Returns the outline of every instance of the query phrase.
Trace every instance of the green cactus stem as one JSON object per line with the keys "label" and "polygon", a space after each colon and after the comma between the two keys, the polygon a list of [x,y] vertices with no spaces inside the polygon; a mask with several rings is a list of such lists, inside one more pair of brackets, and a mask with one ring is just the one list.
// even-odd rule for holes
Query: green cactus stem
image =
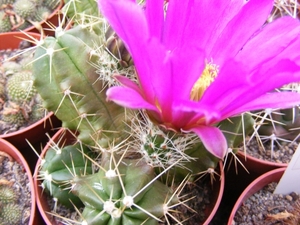
{"label": "green cactus stem", "polygon": [[101,163],[101,169],[98,173],[81,177],[76,177],[72,190],[73,193],[77,195],[81,199],[85,206],[84,210],[81,216],[86,223],[90,225],[99,224],[110,224],[112,225],[133,224],[157,225],[160,220],[167,212],[169,206],[179,202],[177,196],[173,194],[169,187],[155,179],[154,169],[142,160],[124,159],[120,162],[112,156],[108,154],[104,154]]}
{"label": "green cactus stem", "polygon": [[13,189],[10,185],[9,185],[0,184],[0,201],[2,204],[6,204],[12,202],[16,202],[18,200],[19,196]]}
{"label": "green cactus stem", "polygon": [[105,33],[106,43],[107,48],[111,54],[112,54],[118,59],[120,67],[125,67],[125,68],[130,66],[133,65],[133,61],[130,55],[123,42],[117,35],[111,27],[109,27]]}
{"label": "green cactus stem", "polygon": [[36,91],[33,85],[33,79],[31,71],[22,71],[20,72],[15,73],[8,78],[6,86],[6,91],[8,98],[9,99],[13,101],[20,102],[22,103],[29,100],[29,102],[36,93]]}
{"label": "green cactus stem", "polygon": [[15,203],[9,203],[7,204],[1,204],[0,207],[0,224],[3,225],[17,225],[21,224],[22,219],[23,215],[23,207]]}
{"label": "green cactus stem", "polygon": [[105,92],[106,88],[104,83],[99,78],[95,66],[99,58],[93,49],[100,45],[99,40],[97,35],[82,26],[78,26],[65,32],[56,33],[56,37],[48,37],[44,40],[44,44],[36,49],[35,60],[33,67],[33,72],[35,79],[34,84],[44,101],[44,105],[49,111],[53,111],[59,119],[63,121],[63,126],[72,130],[76,130],[80,133],[78,138],[85,143],[94,146],[99,144],[103,147],[107,146],[108,140],[122,140],[126,129],[125,118],[125,109],[112,102],[107,102]]}
{"label": "green cactus stem", "polygon": [[237,148],[244,142],[247,135],[252,131],[253,131],[254,121],[253,116],[252,118],[251,114],[246,113],[239,116],[232,117],[225,120],[219,123],[219,125],[218,125],[223,132],[226,138],[229,149],[230,148],[236,152]]}
{"label": "green cactus stem", "polygon": [[87,155],[91,155],[91,151],[86,147],[79,144],[74,144],[76,145],[71,145],[61,148],[57,146],[54,146],[48,150],[46,154],[40,169],[40,173],[39,177],[43,179],[42,186],[45,190],[49,192],[52,197],[58,199],[58,201],[69,208],[73,208],[73,204],[79,206],[82,204],[79,198],[72,194],[69,189],[71,188],[71,181],[74,177],[86,174],[91,174],[93,169],[92,170],[91,161],[86,158]]}
{"label": "green cactus stem", "polygon": [[4,104],[3,109],[1,113],[1,120],[7,123],[16,125],[16,127],[19,127],[25,124],[26,123],[26,119],[24,116],[23,112],[24,112],[20,106],[20,105],[10,101],[9,101]]}
{"label": "green cactus stem", "polygon": [[36,7],[35,3],[29,0],[17,0],[13,5],[14,10],[16,14],[20,16],[21,18],[26,19],[30,18],[31,16],[35,14]]}
{"label": "green cactus stem", "polygon": [[19,198],[19,194],[12,188],[12,183],[6,180],[0,180],[0,224],[3,225],[16,225],[20,224],[21,221],[23,216],[23,207],[18,204],[17,202]]}
{"label": "green cactus stem", "polygon": [[143,160],[156,169],[158,173],[171,165],[172,167],[168,172],[169,175],[174,176],[175,182],[180,183],[186,176],[199,174],[210,169],[215,169],[218,164],[219,159],[210,154],[205,148],[196,134],[190,133],[180,133],[164,129],[154,124],[145,116],[141,118],[137,115],[136,122],[131,122],[132,128],[131,134],[133,132],[135,141],[134,146],[134,151],[139,153],[142,156]]}
{"label": "green cactus stem", "polygon": [[290,141],[294,141],[294,140],[299,138],[300,137],[299,133],[300,125],[300,111],[298,107],[293,108],[277,110],[273,110],[266,118],[261,121],[261,117],[257,117],[258,124],[257,127],[257,131],[259,135],[264,136],[268,136],[275,135],[275,138],[276,137]]}

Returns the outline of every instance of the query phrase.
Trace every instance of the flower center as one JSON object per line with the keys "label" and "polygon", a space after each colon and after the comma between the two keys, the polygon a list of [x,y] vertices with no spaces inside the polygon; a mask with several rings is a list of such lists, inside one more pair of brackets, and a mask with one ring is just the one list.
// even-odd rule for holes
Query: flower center
{"label": "flower center", "polygon": [[210,62],[211,63],[207,63],[206,61],[206,65],[201,75],[192,88],[190,96],[191,100],[195,101],[199,101],[203,95],[205,91],[215,79],[217,77],[219,70],[217,65]]}

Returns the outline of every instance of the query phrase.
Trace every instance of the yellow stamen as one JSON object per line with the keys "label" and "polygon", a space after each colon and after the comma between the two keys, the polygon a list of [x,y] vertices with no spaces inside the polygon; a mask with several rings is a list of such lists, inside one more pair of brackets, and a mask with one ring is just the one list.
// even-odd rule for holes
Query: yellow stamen
{"label": "yellow stamen", "polygon": [[215,79],[217,76],[219,71],[217,65],[210,63],[206,63],[206,65],[201,75],[192,88],[190,96],[191,100],[195,101],[199,101],[203,95],[205,91]]}

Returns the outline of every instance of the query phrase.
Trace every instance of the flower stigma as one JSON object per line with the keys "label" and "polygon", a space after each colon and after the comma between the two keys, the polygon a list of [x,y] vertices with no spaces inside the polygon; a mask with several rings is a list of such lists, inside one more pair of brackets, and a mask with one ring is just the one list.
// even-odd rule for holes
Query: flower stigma
{"label": "flower stigma", "polygon": [[206,61],[205,65],[206,64],[204,69],[201,75],[196,82],[191,90],[190,99],[194,101],[199,101],[203,95],[205,91],[215,79],[217,76],[219,72],[219,70],[218,65],[214,64],[211,62],[207,63]]}

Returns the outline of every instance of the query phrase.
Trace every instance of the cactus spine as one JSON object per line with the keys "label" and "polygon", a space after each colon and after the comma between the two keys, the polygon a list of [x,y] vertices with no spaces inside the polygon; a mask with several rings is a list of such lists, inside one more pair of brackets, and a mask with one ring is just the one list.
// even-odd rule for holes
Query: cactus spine
{"label": "cactus spine", "polygon": [[[118,38],[110,31],[106,33],[107,23],[100,17],[95,3],[87,0],[85,4],[75,5],[76,1],[68,1],[64,9],[76,19],[74,28],[66,31],[62,30],[56,32],[55,37],[47,37],[44,42],[36,51],[33,72],[35,79],[34,85],[43,99],[43,104],[49,111],[53,111],[62,122],[64,128],[77,131],[77,143],[81,147],[67,146],[62,148],[55,146],[48,152],[45,158],[45,163],[41,166],[40,177],[43,181],[43,187],[49,191],[58,201],[67,205],[73,197],[79,200],[75,207],[79,208],[83,203],[84,209],[80,214],[81,224],[110,224],[114,225],[129,224],[137,224],[158,225],[177,205],[184,204],[180,200],[180,191],[186,182],[192,182],[191,174],[195,176],[209,169],[214,169],[217,165],[218,160],[207,152],[195,136],[165,130],[151,123],[143,111],[136,114],[111,102],[107,102],[105,93],[107,86],[114,85],[112,77],[114,73],[135,77],[134,70],[130,56]],[[89,24],[93,15],[98,22]],[[81,163],[75,162],[74,158],[84,159]],[[92,168],[83,172],[83,163],[88,168]],[[64,189],[71,195],[67,196],[63,194]],[[68,152],[68,154],[56,154],[56,152]],[[88,150],[84,151],[82,146],[88,146]],[[97,9],[97,16],[92,12]],[[73,151],[80,155],[73,156]],[[89,151],[93,152],[91,157]]]}

